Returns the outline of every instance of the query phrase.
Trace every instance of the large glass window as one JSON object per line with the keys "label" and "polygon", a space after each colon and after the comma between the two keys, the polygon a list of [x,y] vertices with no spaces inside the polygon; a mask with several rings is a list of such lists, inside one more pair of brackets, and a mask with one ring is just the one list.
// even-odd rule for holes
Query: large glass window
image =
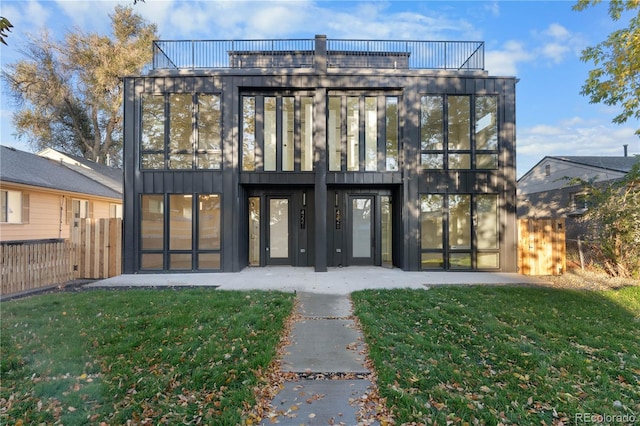
{"label": "large glass window", "polygon": [[193,147],[191,138],[192,136],[192,96],[189,94],[170,94],[169,113],[170,120],[169,133],[169,168],[174,169],[187,169],[192,168],[192,159]]}
{"label": "large glass window", "polygon": [[163,195],[141,195],[141,250],[152,250],[163,249],[164,235],[164,199]]}
{"label": "large glass window", "polygon": [[194,270],[221,269],[221,206],[219,194],[171,194],[167,195],[143,194],[141,198],[140,241],[142,270]]}
{"label": "large glass window", "polygon": [[276,169],[277,156],[276,151],[277,142],[276,123],[276,97],[264,97],[264,104],[264,170],[267,171],[275,171]]}
{"label": "large glass window", "polygon": [[398,97],[386,97],[386,109],[385,113],[386,123],[385,130],[386,128],[386,142],[385,146],[386,150],[386,171],[399,171],[399,124],[398,101]]}
{"label": "large glass window", "polygon": [[[445,97],[441,96],[422,96],[420,111],[421,141],[421,156],[420,161],[422,169],[426,170],[447,168],[452,170],[461,169],[498,169],[498,122],[497,118],[498,96],[490,96],[450,95]],[[472,116],[474,121],[474,130],[472,135],[471,128]]]}
{"label": "large glass window", "polygon": [[144,169],[164,169],[165,135],[165,99],[164,95],[142,95],[142,124],[141,147],[141,167]]}
{"label": "large glass window", "polygon": [[329,171],[399,171],[399,161],[399,100],[398,96],[330,96],[328,108],[327,137],[328,165]]}
{"label": "large glass window", "polygon": [[142,95],[141,165],[141,169],[221,169],[221,148],[220,95],[174,93],[167,95]]}
{"label": "large glass window", "polygon": [[378,136],[377,134],[378,130],[377,126],[378,122],[377,113],[377,97],[365,97],[365,171],[377,171],[377,162],[378,158],[377,153],[378,149],[377,144]]}
{"label": "large glass window", "polygon": [[347,104],[347,170],[350,171],[358,171],[359,169],[359,97],[347,97]]}
{"label": "large glass window", "polygon": [[301,171],[312,171],[313,169],[313,97],[306,96],[301,98],[301,127],[300,131],[301,137]]}
{"label": "large glass window", "polygon": [[499,268],[499,246],[500,234],[498,208],[498,194],[452,194],[448,195],[438,194],[425,194],[420,196],[420,225],[421,259],[422,269],[494,269]]}
{"label": "large glass window", "polygon": [[471,112],[470,107],[470,96],[448,96],[448,169],[471,169],[471,151],[470,116]]}
{"label": "large glass window", "polygon": [[421,128],[421,165],[423,169],[442,169],[444,166],[444,128],[443,109],[444,101],[442,96],[421,96],[420,124]]}
{"label": "large glass window", "polygon": [[475,136],[476,158],[476,169],[498,169],[498,137],[497,114],[497,96],[477,96],[475,104]]}
{"label": "large glass window", "polygon": [[341,148],[342,144],[341,139],[341,98],[333,96],[329,98],[327,133],[329,171],[341,171]]}
{"label": "large glass window", "polygon": [[242,131],[242,171],[313,171],[313,96],[250,96],[243,96]]}
{"label": "large glass window", "polygon": [[169,195],[170,210],[169,237],[169,250],[190,250],[192,246],[192,213],[193,197],[190,193],[185,195],[179,194]]}
{"label": "large glass window", "polygon": [[428,195],[422,195],[420,199],[421,254],[421,269],[444,269],[443,255],[444,210],[444,196],[436,194],[430,194]]}
{"label": "large glass window", "polygon": [[242,104],[243,119],[242,134],[242,169],[245,171],[254,171],[256,159],[255,153],[256,149],[256,100],[254,96],[244,96]]}
{"label": "large glass window", "polygon": [[485,194],[476,196],[476,216],[477,220],[476,231],[476,236],[478,252],[477,257],[477,268],[481,269],[494,268],[499,268],[499,227],[498,204],[498,196],[494,194]]}
{"label": "large glass window", "polygon": [[222,143],[220,95],[199,94],[198,99],[197,124],[198,128],[197,159],[197,169],[220,169],[222,165]]}
{"label": "large glass window", "polygon": [[295,98],[291,97],[284,97],[282,100],[282,171],[294,171],[295,167],[295,143],[294,134],[295,126],[294,122],[295,114]]}

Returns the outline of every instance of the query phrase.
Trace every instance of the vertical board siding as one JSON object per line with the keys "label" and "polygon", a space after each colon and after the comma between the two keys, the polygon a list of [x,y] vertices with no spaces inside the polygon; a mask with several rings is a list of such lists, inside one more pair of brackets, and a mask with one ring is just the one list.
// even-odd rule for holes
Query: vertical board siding
{"label": "vertical board siding", "polygon": [[518,248],[519,272],[525,275],[562,275],[566,270],[565,218],[559,219],[522,219],[518,220],[519,241]]}
{"label": "vertical board siding", "polygon": [[70,239],[75,249],[74,268],[74,278],[93,279],[103,279],[121,274],[122,262],[122,219],[113,219],[83,219],[77,220],[77,225],[72,228]]}
{"label": "vertical board siding", "polygon": [[120,275],[122,270],[122,219],[76,219],[77,226],[72,226],[68,239],[61,239],[0,243],[0,295],[8,295],[66,283],[74,279],[102,279]]}
{"label": "vertical board siding", "polygon": [[68,240],[51,240],[44,241],[0,244],[0,267],[1,295],[7,295],[63,283],[73,279],[72,262],[73,246]]}

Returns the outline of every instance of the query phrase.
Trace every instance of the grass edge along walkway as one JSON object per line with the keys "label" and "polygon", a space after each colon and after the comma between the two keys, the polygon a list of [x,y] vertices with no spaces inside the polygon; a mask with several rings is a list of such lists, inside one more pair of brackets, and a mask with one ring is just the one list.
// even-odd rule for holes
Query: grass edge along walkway
{"label": "grass edge along walkway", "polygon": [[95,290],[73,293],[56,293],[3,302],[0,342],[0,424],[31,424],[60,422],[66,424],[124,424],[129,421],[135,424],[240,424],[246,408],[255,402],[254,388],[260,385],[257,375],[272,362],[286,319],[292,311],[294,294],[256,291],[246,292],[219,291],[202,288],[198,289],[151,289],[116,291]]}
{"label": "grass edge along walkway", "polygon": [[428,290],[368,290],[352,293],[355,313],[362,325],[370,356],[376,368],[380,395],[386,399],[398,424],[572,424],[591,415],[632,423],[640,420],[640,286],[605,292],[586,292],[530,287],[469,286],[432,288]]}

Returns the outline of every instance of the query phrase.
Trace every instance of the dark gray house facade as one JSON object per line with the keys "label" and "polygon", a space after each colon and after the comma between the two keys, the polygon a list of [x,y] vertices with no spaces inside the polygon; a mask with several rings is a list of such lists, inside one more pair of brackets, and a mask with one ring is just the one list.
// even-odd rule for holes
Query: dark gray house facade
{"label": "dark gray house facade", "polygon": [[124,172],[125,176],[124,273],[238,271],[249,266],[285,265],[313,267],[318,273],[339,266],[378,265],[413,270],[469,270],[516,271],[515,77],[491,77],[484,69],[484,45],[479,42],[429,42],[333,40],[318,36],[305,40],[154,42],[154,67],[147,75],[124,78]]}

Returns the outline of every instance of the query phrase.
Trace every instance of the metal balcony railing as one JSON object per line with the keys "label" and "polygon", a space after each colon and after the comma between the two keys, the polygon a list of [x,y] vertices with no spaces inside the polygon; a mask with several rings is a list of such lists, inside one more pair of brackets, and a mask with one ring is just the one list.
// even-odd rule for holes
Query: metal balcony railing
{"label": "metal balcony railing", "polygon": [[484,70],[484,43],[477,41],[425,41],[379,40],[317,39],[236,40],[158,40],[153,42],[153,69],[190,69],[188,70],[239,68],[313,68],[319,57],[326,57],[326,67],[331,68],[370,68],[468,70]]}

